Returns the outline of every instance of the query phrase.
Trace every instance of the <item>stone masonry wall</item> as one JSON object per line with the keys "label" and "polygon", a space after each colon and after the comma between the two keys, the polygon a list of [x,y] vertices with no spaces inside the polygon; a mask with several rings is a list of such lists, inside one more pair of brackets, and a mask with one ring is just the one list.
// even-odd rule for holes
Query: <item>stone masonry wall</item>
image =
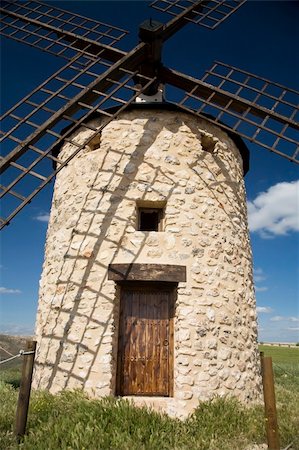
{"label": "stone masonry wall", "polygon": [[[175,316],[174,398],[138,399],[174,415],[184,417],[201,401],[217,395],[233,395],[244,401],[255,401],[260,395],[259,361],[256,338],[256,316],[250,245],[248,235],[246,206],[241,157],[235,145],[225,132],[203,120],[182,112],[138,109],[125,113],[107,125],[98,136],[57,175],[47,238],[36,327],[38,346],[34,383],[34,388],[45,388],[54,393],[63,389],[83,388],[92,396],[114,395],[115,389],[119,302],[119,287],[106,277],[109,263],[148,263],[185,265],[187,269],[187,283],[179,283]],[[137,211],[136,202],[141,205],[151,202],[165,202],[164,230],[160,232],[148,232],[136,231]],[[89,136],[90,131],[78,130],[74,136],[81,143]],[[66,158],[72,150],[71,144],[65,144],[59,158]],[[92,121],[93,126],[100,126],[100,118]]]}

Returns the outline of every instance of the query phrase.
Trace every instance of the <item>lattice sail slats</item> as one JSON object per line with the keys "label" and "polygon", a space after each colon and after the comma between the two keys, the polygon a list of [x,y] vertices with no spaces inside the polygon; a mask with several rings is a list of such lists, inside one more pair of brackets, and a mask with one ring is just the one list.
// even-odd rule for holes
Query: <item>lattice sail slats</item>
{"label": "lattice sail slats", "polygon": [[194,0],[156,0],[149,5],[159,11],[167,13],[173,16],[177,16],[189,8],[196,3],[200,4],[198,8],[185,20],[205,27],[211,29],[215,28],[225,20],[241,6],[246,0],[217,0],[203,1],[199,2]]}
{"label": "lattice sail slats", "polygon": [[224,127],[261,146],[294,162],[299,163],[299,127],[298,123],[299,115],[299,93],[296,91],[231,66],[216,62],[200,81],[168,69],[164,69],[164,81],[186,92],[177,92],[177,104],[186,109],[199,115],[210,115],[209,120]]}
{"label": "lattice sail slats", "polygon": [[[96,114],[102,114],[106,124],[135,100],[138,95],[149,87],[155,80],[143,76],[143,88],[136,88],[133,79],[138,71],[130,70],[123,64],[116,64],[103,75],[99,77],[99,62],[92,62],[83,70],[77,67],[75,61],[68,64],[2,117],[3,130],[0,138],[3,155],[0,162],[0,171],[2,178],[0,189],[0,198],[2,198],[2,215],[0,228],[2,228],[51,181],[55,174],[59,171],[101,130],[87,123]],[[65,142],[70,142],[74,147],[73,155],[66,161],[61,161],[57,155],[57,149]],[[83,144],[75,143],[71,136],[79,126],[92,133]],[[134,58],[139,54],[136,48]]]}
{"label": "lattice sail slats", "polygon": [[[1,2],[1,7],[0,34],[12,39],[62,57],[70,61],[77,54],[79,50],[85,54],[87,58],[94,59],[102,45],[103,46],[112,47],[116,45],[128,32],[123,29],[56,8],[37,1],[22,2],[5,0]],[[124,53],[115,49],[112,53],[112,61],[117,60],[117,54],[124,55]]]}
{"label": "lattice sail slats", "polygon": [[76,58],[69,62],[55,73],[9,110],[0,117],[1,123],[0,142],[5,142],[6,146],[2,151],[2,156],[6,157],[11,151],[13,146],[22,142],[32,133],[38,131],[46,121],[53,117],[53,115],[68,105],[70,101],[80,94],[85,92],[87,86],[99,77],[99,75],[108,69],[112,65],[104,60],[98,59],[98,61],[89,61],[89,65],[82,70],[81,63],[82,56],[78,54]]}

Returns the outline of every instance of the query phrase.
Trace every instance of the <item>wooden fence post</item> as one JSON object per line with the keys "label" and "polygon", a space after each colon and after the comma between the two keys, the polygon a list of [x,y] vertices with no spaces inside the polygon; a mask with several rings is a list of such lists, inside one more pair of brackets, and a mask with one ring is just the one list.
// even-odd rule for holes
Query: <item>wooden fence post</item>
{"label": "wooden fence post", "polygon": [[25,434],[29,403],[31,387],[33,368],[36,346],[36,341],[31,340],[26,342],[26,346],[25,353],[23,357],[23,362],[21,380],[18,400],[16,412],[15,433],[18,440]]}
{"label": "wooden fence post", "polygon": [[272,357],[264,357],[263,351],[261,353],[261,360],[262,376],[264,397],[265,413],[266,430],[268,446],[269,450],[280,450],[280,444],[278,428],[276,406],[274,384],[274,380],[272,362]]}

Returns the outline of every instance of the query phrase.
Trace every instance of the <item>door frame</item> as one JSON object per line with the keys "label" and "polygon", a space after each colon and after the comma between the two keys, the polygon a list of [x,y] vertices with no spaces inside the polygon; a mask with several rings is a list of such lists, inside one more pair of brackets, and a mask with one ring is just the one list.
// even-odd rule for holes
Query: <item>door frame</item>
{"label": "door frame", "polygon": [[[121,345],[121,321],[123,316],[122,301],[122,292],[127,289],[131,289],[144,290],[148,289],[160,291],[163,289],[169,291],[170,296],[169,315],[169,336],[170,340],[169,345],[169,356],[168,360],[169,368],[169,380],[168,389],[169,393],[167,396],[163,395],[159,395],[159,396],[164,398],[173,397],[174,387],[174,319],[177,294],[177,287],[178,283],[172,282],[141,281],[140,281],[127,281],[118,283],[120,291],[119,304],[119,317],[118,326],[117,349],[116,379],[116,396],[124,396],[121,393],[121,376],[122,362],[120,349]],[[149,394],[138,394],[138,396],[158,397],[158,395],[150,396]],[[135,393],[130,395],[135,396]]]}

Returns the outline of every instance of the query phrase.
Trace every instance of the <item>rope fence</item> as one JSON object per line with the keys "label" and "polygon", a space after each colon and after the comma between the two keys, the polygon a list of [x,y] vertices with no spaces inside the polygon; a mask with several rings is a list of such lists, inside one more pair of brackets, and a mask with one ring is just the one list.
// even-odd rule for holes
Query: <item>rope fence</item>
{"label": "rope fence", "polygon": [[0,345],[0,350],[1,350],[10,355],[11,356],[15,356],[13,354],[6,349],[1,346]]}
{"label": "rope fence", "polygon": [[[20,350],[18,354],[14,355],[11,356],[11,357],[4,360],[0,361],[0,365],[6,363],[15,359],[19,357],[25,356],[28,355],[35,353],[34,351],[30,351]],[[9,353],[8,351],[7,353]]]}
{"label": "rope fence", "polygon": [[274,369],[278,369],[285,375],[287,375],[293,378],[298,379],[299,379],[298,375],[296,375],[288,371],[280,366],[276,363],[273,363],[273,367]]}

